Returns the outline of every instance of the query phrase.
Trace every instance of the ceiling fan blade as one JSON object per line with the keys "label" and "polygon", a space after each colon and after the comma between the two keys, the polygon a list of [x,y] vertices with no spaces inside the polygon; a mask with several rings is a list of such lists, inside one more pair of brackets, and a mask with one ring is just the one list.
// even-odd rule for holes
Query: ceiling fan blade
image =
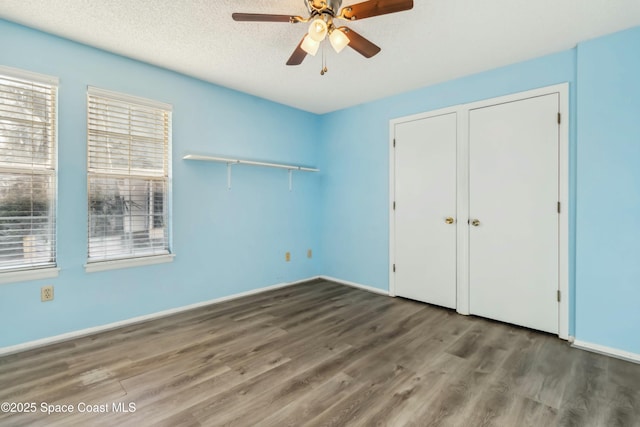
{"label": "ceiling fan blade", "polygon": [[233,13],[232,17],[235,21],[254,22],[276,22],[295,23],[300,22],[301,17],[288,15],[261,14],[249,13]]}
{"label": "ceiling fan blade", "polygon": [[349,28],[345,27],[340,27],[339,30],[344,32],[344,34],[348,37],[350,42],[348,46],[355,50],[362,55],[367,58],[371,58],[381,51],[381,48],[370,41]]}
{"label": "ceiling fan blade", "polygon": [[413,0],[369,0],[364,2],[344,7],[340,12],[339,17],[348,20],[358,20],[412,9],[413,7]]}
{"label": "ceiling fan blade", "polygon": [[307,55],[306,51],[303,50],[301,46],[304,41],[304,36],[303,38],[300,42],[287,62],[286,65],[291,66],[296,65],[300,65],[303,61]]}

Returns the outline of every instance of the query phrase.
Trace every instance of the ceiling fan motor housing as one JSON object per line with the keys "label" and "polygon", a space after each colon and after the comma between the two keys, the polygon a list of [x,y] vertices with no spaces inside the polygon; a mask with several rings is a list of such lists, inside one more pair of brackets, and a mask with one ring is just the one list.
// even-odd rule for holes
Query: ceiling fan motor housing
{"label": "ceiling fan motor housing", "polygon": [[334,15],[337,14],[341,6],[342,2],[342,0],[312,0],[311,2],[314,8],[318,9],[322,9],[325,5],[329,7],[328,8],[332,10]]}

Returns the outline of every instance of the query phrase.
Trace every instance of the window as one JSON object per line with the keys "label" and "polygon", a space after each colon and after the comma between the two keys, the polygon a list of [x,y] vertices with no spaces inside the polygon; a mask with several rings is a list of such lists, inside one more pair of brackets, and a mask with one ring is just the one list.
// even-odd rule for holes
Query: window
{"label": "window", "polygon": [[55,207],[56,203],[56,113],[57,79],[32,73],[0,67],[0,273],[24,270],[30,270],[47,267],[56,267]]}
{"label": "window", "polygon": [[88,95],[88,263],[121,260],[169,254],[169,179],[171,124],[171,106],[157,102],[89,87]]}

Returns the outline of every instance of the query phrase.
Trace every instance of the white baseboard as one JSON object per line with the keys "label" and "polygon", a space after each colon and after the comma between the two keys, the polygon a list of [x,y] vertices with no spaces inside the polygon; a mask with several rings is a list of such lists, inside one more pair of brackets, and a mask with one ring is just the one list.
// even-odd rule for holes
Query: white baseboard
{"label": "white baseboard", "polygon": [[168,316],[182,312],[235,299],[265,292],[306,282],[321,277],[318,276],[293,282],[276,284],[207,301],[192,304],[132,318],[99,326],[84,329],[11,346],[0,348],[0,356],[4,356],[33,349],[40,347],[110,330]]}
{"label": "white baseboard", "polygon": [[343,280],[328,276],[319,276],[318,278],[329,281],[341,284],[352,287],[358,288],[370,292],[382,295],[389,296],[389,292],[381,289],[353,282]]}
{"label": "white baseboard", "polygon": [[572,347],[605,355],[631,362],[635,363],[640,364],[640,354],[625,351],[609,347],[591,343],[578,340],[573,340]]}

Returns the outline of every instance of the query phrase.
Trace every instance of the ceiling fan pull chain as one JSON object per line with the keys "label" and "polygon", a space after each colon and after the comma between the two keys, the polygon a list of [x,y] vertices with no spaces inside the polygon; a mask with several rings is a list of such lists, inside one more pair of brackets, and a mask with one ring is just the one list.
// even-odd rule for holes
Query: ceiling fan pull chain
{"label": "ceiling fan pull chain", "polygon": [[325,48],[323,43],[322,48],[322,66],[320,74],[322,75],[322,76],[328,72],[328,69],[326,65]]}

